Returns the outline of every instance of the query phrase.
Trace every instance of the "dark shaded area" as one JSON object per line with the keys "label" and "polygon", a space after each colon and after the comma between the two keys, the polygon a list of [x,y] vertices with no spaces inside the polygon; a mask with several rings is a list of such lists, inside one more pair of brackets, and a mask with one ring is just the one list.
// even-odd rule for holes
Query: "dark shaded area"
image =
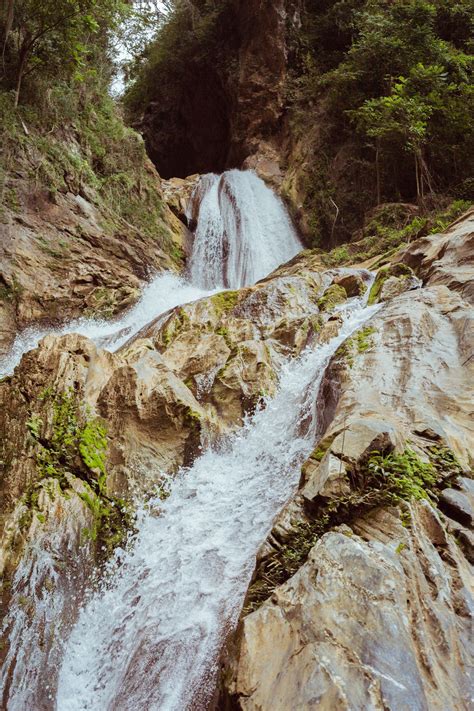
{"label": "dark shaded area", "polygon": [[230,127],[229,108],[230,102],[217,75],[210,68],[203,66],[193,66],[179,84],[179,94],[167,97],[160,92],[159,100],[153,101],[147,106],[143,120],[137,126],[144,136],[148,154],[163,178],[182,177],[197,173],[220,172],[226,168],[230,144]]}

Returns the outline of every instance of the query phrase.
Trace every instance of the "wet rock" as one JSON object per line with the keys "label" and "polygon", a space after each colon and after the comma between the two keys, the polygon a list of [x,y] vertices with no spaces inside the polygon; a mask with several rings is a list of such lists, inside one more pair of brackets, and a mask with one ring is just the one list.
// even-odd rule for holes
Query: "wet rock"
{"label": "wet rock", "polygon": [[442,511],[447,515],[462,524],[472,527],[474,522],[474,514],[473,497],[455,489],[445,489],[442,493],[440,497],[439,505]]}
{"label": "wet rock", "polygon": [[347,298],[347,294],[344,288],[337,284],[333,284],[324,292],[323,296],[319,299],[318,304],[319,308],[323,311],[331,311],[338,305],[343,303]]}
{"label": "wet rock", "polygon": [[385,709],[449,709],[466,711],[469,703],[468,665],[469,609],[473,602],[467,586],[468,569],[454,542],[448,542],[449,557],[442,557],[427,528],[418,505],[411,508],[412,529],[404,529],[396,516],[382,512],[369,519],[354,522],[351,532],[346,528],[326,534],[317,543],[303,567],[258,610],[243,619],[233,663],[228,671],[227,689],[236,709],[284,711],[290,708],[344,709],[358,711]]}
{"label": "wet rock", "polygon": [[[466,711],[469,705],[468,678],[470,619],[473,603],[470,587],[473,536],[467,526],[467,500],[474,486],[469,476],[461,477],[440,498],[440,509],[449,500],[465,523],[444,516],[426,501],[396,506],[378,506],[361,516],[357,509],[361,499],[352,499],[352,472],[362,471],[372,451],[402,453],[409,445],[426,459],[430,448],[450,447],[466,471],[470,469],[472,433],[470,387],[472,376],[471,349],[466,334],[471,327],[471,313],[464,299],[443,285],[392,296],[364,328],[372,329],[359,339],[357,332],[351,337],[350,356],[337,353],[325,374],[320,401],[322,428],[319,445],[304,465],[298,495],[283,510],[258,557],[249,600],[261,574],[271,573],[266,562],[294,541],[294,532],[307,530],[310,541],[325,531],[298,572],[272,589],[267,578],[268,599],[256,611],[243,615],[224,667],[222,705],[262,711],[292,708],[351,709],[447,709]],[[370,337],[370,347],[359,348],[357,344]],[[449,477],[449,463],[439,465]]]}
{"label": "wet rock", "polygon": [[368,301],[369,305],[377,303],[380,301],[387,301],[405,292],[419,287],[420,283],[411,268],[404,264],[398,263],[393,265],[387,265],[379,269],[375,280],[370,291]]}
{"label": "wet rock", "polygon": [[363,279],[358,273],[351,273],[345,274],[343,273],[335,277],[334,283],[344,288],[348,297],[360,296],[365,293],[366,289],[367,288]]}

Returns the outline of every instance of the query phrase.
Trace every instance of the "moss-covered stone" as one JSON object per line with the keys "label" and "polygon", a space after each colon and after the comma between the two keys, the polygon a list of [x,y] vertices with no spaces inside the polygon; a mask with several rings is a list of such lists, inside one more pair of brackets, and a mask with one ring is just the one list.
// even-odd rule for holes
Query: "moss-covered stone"
{"label": "moss-covered stone", "polygon": [[332,284],[324,293],[322,297],[318,301],[318,306],[321,311],[331,311],[338,305],[344,303],[348,297],[345,288],[337,284]]}
{"label": "moss-covered stone", "polygon": [[233,309],[237,303],[239,299],[239,291],[226,291],[217,294],[211,297],[211,301],[216,311],[219,316]]}
{"label": "moss-covered stone", "polygon": [[378,304],[384,283],[391,277],[395,277],[402,280],[406,280],[411,277],[415,277],[413,270],[405,264],[400,263],[398,264],[389,264],[382,267],[378,270],[375,280],[371,288],[368,299],[368,305]]}
{"label": "moss-covered stone", "polygon": [[27,490],[23,498],[25,513],[22,525],[28,525],[34,512],[41,523],[44,517],[38,506],[40,494],[54,479],[58,484],[60,494],[67,497],[74,494],[70,482],[71,475],[81,480],[83,490],[78,494],[93,514],[93,526],[83,534],[96,543],[99,555],[110,552],[125,536],[131,525],[130,514],[124,501],[107,493],[107,430],[104,422],[99,418],[90,416],[88,409],[82,404],[74,390],[57,393],[49,387],[41,393],[39,399],[47,409],[42,418],[33,412],[26,424],[29,433],[35,443],[35,455],[38,477]]}

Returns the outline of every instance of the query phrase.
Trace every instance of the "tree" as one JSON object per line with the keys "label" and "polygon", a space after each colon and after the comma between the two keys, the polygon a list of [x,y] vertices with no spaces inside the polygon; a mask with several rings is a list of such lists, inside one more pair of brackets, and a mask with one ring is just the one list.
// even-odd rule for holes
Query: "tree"
{"label": "tree", "polygon": [[39,68],[53,70],[65,71],[81,67],[90,48],[91,38],[99,39],[101,30],[110,31],[128,11],[128,5],[122,0],[40,0],[9,0],[5,8],[3,20],[4,33],[3,56],[8,44],[11,48],[11,53],[14,58],[15,90],[15,107],[18,103],[24,78]]}

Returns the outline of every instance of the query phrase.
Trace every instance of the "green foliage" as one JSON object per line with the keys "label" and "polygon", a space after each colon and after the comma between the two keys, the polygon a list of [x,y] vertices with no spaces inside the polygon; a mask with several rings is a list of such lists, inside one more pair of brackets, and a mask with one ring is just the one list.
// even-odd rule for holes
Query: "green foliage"
{"label": "green foliage", "polygon": [[34,439],[36,440],[39,438],[41,429],[43,424],[42,419],[37,415],[33,414],[28,420],[26,424],[27,428]]}
{"label": "green foliage", "polygon": [[82,458],[87,467],[92,471],[98,471],[99,491],[103,490],[106,473],[105,462],[107,447],[106,429],[103,423],[99,420],[87,420],[84,426],[80,431],[78,438],[78,447]]}
{"label": "green foliage", "polygon": [[376,452],[372,453],[367,463],[368,478],[374,487],[379,487],[387,501],[395,503],[401,499],[405,500],[429,498],[430,490],[438,481],[438,473],[432,463],[423,461],[412,449],[407,448],[402,454],[392,453],[385,455]]}
{"label": "green foliage", "polygon": [[[174,97],[179,103],[183,77],[189,72],[191,66],[195,68],[204,62],[211,62],[214,69],[227,68],[235,29],[227,16],[226,10],[231,4],[230,0],[204,0],[198,4],[176,2],[156,36],[134,60],[128,69],[128,75],[132,82],[127,89],[124,99],[125,105],[131,117],[138,117],[149,102],[161,98],[167,102]],[[159,82],[155,81],[159,75]]]}
{"label": "green foliage", "polygon": [[460,200],[455,200],[446,207],[437,208],[411,218],[403,217],[403,204],[393,204],[381,206],[377,216],[369,220],[363,231],[363,237],[355,242],[335,248],[321,257],[324,264],[328,266],[336,266],[356,264],[380,256],[388,259],[399,248],[417,238],[428,234],[442,232],[455,220],[461,216],[471,205],[468,201]]}
{"label": "green foliage", "polygon": [[[151,170],[142,138],[133,130],[124,125],[115,103],[107,93],[107,88],[102,78],[92,76],[88,81],[80,82],[73,78],[67,83],[58,81],[48,92],[48,104],[37,99],[34,106],[20,106],[15,110],[13,95],[0,91],[0,140],[2,144],[3,179],[0,174],[0,199],[3,193],[3,206],[18,212],[18,198],[9,185],[10,177],[20,171],[28,177],[32,192],[47,189],[53,201],[56,194],[70,192],[85,194],[98,207],[106,230],[124,235],[124,231],[135,229],[156,242],[166,251],[172,252],[171,234],[164,220],[164,205],[159,193],[156,175]],[[54,258],[62,258],[68,247],[44,242],[39,234],[40,247]],[[170,254],[179,262],[182,258],[182,254]]]}
{"label": "green foliage", "polygon": [[[40,402],[50,405],[51,421],[32,413],[26,425],[36,444],[36,464],[39,478],[29,489],[24,500],[29,513],[36,509],[38,521],[44,522],[44,515],[37,509],[39,495],[47,479],[56,479],[63,494],[67,496],[70,486],[67,475],[72,474],[82,480],[85,490],[79,494],[93,514],[93,529],[84,532],[90,539],[97,543],[100,551],[109,552],[122,541],[131,525],[130,513],[122,500],[107,494],[106,480],[107,434],[105,425],[99,418],[91,418],[87,409],[79,403],[76,394],[73,390],[57,393],[51,388],[46,388],[39,396]],[[24,523],[31,519],[28,515]],[[82,467],[81,462],[85,465],[86,469]]]}
{"label": "green foliage", "polygon": [[[294,522],[289,533],[279,547],[262,561],[256,577],[249,589],[244,608],[245,615],[258,608],[263,601],[267,599],[275,588],[283,583],[297,571],[305,561],[311,549],[322,535],[336,526],[346,524],[378,507],[385,506],[395,506],[399,508],[402,526],[410,528],[411,517],[405,502],[428,499],[435,503],[438,494],[448,481],[462,474],[462,469],[453,452],[448,447],[433,445],[426,450],[426,460],[408,446],[403,453],[373,451],[350,472],[347,477],[351,484],[351,492],[334,499],[323,499],[308,507],[303,520]],[[310,457],[315,461],[321,460],[331,443],[326,442],[321,444]],[[406,546],[402,543],[395,548],[398,555]]]}
{"label": "green foliage", "polygon": [[[292,78],[288,90],[292,111],[293,130],[304,136],[315,120],[320,129],[316,134],[314,149],[306,168],[309,184],[304,186],[305,208],[314,223],[318,238],[333,244],[334,227],[339,237],[349,232],[355,216],[362,217],[367,207],[385,201],[422,200],[434,192],[468,199],[472,197],[474,141],[473,43],[474,5],[472,0],[463,0],[453,3],[448,0],[405,0],[389,3],[385,0],[337,0],[333,2],[307,3],[294,54]],[[331,198],[340,209],[336,225],[330,215]]]}
{"label": "green foliage", "polygon": [[100,51],[105,52],[107,34],[114,29],[127,12],[127,4],[121,0],[43,0],[39,3],[35,0],[9,0],[4,6],[4,10],[0,15],[0,26],[2,38],[4,71],[2,76],[7,88],[15,85],[15,104],[18,104],[23,79],[39,74],[43,77],[57,78],[58,75],[68,80],[73,76],[79,80],[83,79],[88,69],[87,63],[91,55],[97,56]]}

